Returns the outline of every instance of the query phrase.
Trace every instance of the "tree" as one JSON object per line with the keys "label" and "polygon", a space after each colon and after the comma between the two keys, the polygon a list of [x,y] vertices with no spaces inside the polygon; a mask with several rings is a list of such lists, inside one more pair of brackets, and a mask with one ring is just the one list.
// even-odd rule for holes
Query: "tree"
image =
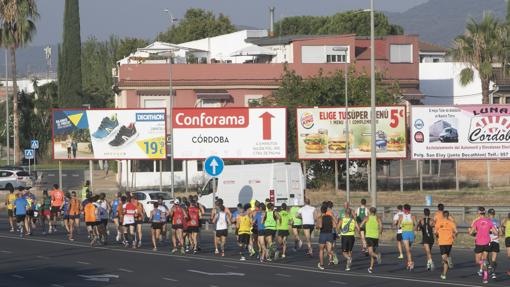
{"label": "tree", "polygon": [[83,103],[89,104],[93,107],[113,107],[113,96],[111,88],[113,83],[111,70],[112,71],[114,61],[112,56],[108,47],[108,41],[100,42],[94,38],[90,38],[82,44],[82,68],[83,76],[82,80],[83,86],[83,94],[82,99]]}
{"label": "tree", "polygon": [[9,50],[11,75],[13,84],[13,125],[14,147],[14,163],[19,165],[20,159],[20,146],[19,123],[18,100],[18,92],[16,78],[17,78],[16,63],[16,50],[31,41],[32,37],[36,31],[35,21],[39,16],[35,0],[0,0],[1,37],[1,46]]}
{"label": "tree", "polygon": [[115,62],[123,58],[128,56],[139,48],[145,47],[149,45],[149,41],[144,39],[128,37],[120,40],[114,37],[112,37],[109,42],[110,47],[112,51],[113,58]]}
{"label": "tree", "polygon": [[183,19],[177,25],[173,25],[165,32],[160,33],[157,38],[160,41],[179,44],[180,43],[186,42],[209,37],[212,37],[228,33],[235,32],[236,30],[235,26],[231,23],[229,18],[220,13],[217,18],[211,11],[207,11],[202,9],[193,8],[187,10]]}
{"label": "tree", "polygon": [[61,46],[62,50],[59,53],[58,78],[59,96],[61,107],[81,107],[83,102],[82,97],[82,83],[81,50],[80,22],[79,7],[79,0],[65,0],[64,22],[63,41]]}
{"label": "tree", "polygon": [[[334,34],[355,34],[361,36],[366,36],[370,35],[370,14],[360,10],[339,13],[329,16],[301,16],[287,17],[275,23],[275,34],[280,36],[289,35],[311,35]],[[382,12],[376,12],[374,16],[374,22],[375,34],[379,36],[388,35],[398,35],[403,34],[403,27],[390,24],[388,19]]]}
{"label": "tree", "polygon": [[468,63],[468,67],[464,68],[461,72],[460,77],[460,84],[466,85],[474,81],[474,70],[478,71],[481,82],[482,90],[482,104],[489,104],[489,98],[490,84],[495,78],[493,65],[499,63],[504,67],[506,63],[506,52],[508,40],[508,28],[498,20],[491,13],[485,13],[479,23],[475,19],[471,18],[467,24],[465,33],[454,38],[454,47],[449,51],[456,61]]}

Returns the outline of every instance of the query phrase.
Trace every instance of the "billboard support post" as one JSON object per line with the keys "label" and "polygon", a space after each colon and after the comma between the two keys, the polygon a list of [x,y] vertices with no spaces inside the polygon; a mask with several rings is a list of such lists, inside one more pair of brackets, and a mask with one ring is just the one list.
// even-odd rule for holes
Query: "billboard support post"
{"label": "billboard support post", "polygon": [[456,187],[456,191],[459,191],[459,173],[458,160],[455,160],[455,171]]}
{"label": "billboard support post", "polygon": [[332,161],[334,162],[334,166],[335,182],[335,191],[336,193],[339,189],[339,185],[338,176],[339,176],[338,171],[338,164],[337,160]]}
{"label": "billboard support post", "polygon": [[126,174],[126,191],[129,191],[129,171],[128,160],[125,160]]}
{"label": "billboard support post", "polygon": [[63,188],[62,183],[63,185],[62,180],[62,163],[59,159],[58,163],[59,169],[58,173],[59,183],[59,187],[62,189]]}
{"label": "billboard support post", "polygon": [[403,185],[404,175],[403,160],[401,160],[403,159],[399,160],[399,166],[400,172],[399,170],[400,184],[400,192],[403,192]]}
{"label": "billboard support post", "polygon": [[491,180],[491,164],[490,160],[486,160],[487,178],[487,187],[488,189],[492,189]]}
{"label": "billboard support post", "polygon": [[185,163],[185,191],[187,194],[188,190],[189,181],[188,176],[188,160],[184,161]]}
{"label": "billboard support post", "polygon": [[161,193],[163,189],[162,187],[163,183],[162,185],[163,178],[162,180],[162,169],[163,165],[162,164],[162,160],[160,160],[159,163],[159,190]]}
{"label": "billboard support post", "polygon": [[90,189],[93,191],[94,190],[93,185],[94,187],[93,182],[93,161],[91,160],[89,160],[89,175],[90,185]]}
{"label": "billboard support post", "polygon": [[419,185],[420,191],[423,191],[423,161],[420,160],[419,163]]}

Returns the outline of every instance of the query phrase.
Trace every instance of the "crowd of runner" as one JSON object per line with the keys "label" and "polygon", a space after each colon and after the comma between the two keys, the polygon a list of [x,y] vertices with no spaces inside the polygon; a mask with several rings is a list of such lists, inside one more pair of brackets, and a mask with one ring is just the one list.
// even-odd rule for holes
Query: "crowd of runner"
{"label": "crowd of runner", "polygon": [[[296,251],[305,248],[307,257],[313,257],[312,234],[316,228],[319,232],[318,268],[323,271],[326,265],[338,265],[337,245],[345,262],[345,271],[351,271],[356,237],[360,240],[361,251],[370,258],[368,272],[373,274],[376,264],[381,264],[382,256],[378,250],[380,237],[383,233],[383,225],[375,207],[366,207],[366,200],[362,199],[358,208],[352,209],[347,202],[340,208],[335,209],[331,201],[325,201],[317,208],[310,205],[310,201],[306,198],[304,206],[282,204],[276,208],[269,200],[262,202],[253,200],[245,205],[239,204],[233,212],[224,206],[222,199],[217,199],[208,219],[214,227],[214,255],[224,256],[229,229],[235,233],[241,261],[254,256],[261,262],[285,259],[290,249]],[[91,246],[108,244],[110,232],[107,225],[112,222],[116,228],[115,241],[127,247],[138,248],[142,246],[142,222],[150,222],[152,248],[156,251],[168,238],[172,245],[171,253],[185,254],[190,253],[197,254],[200,250],[200,233],[204,220],[205,210],[196,196],[176,198],[171,206],[166,206],[162,198],[155,202],[148,218],[142,204],[128,193],[124,194],[118,193],[112,201],[107,200],[104,193],[94,195],[88,192],[79,198],[75,192],[64,192],[55,184],[52,190],[43,192],[42,198],[38,199],[28,190],[12,191],[5,197],[11,233],[17,231],[21,237],[32,234],[36,228],[44,235],[54,233],[63,225],[68,239],[73,242],[83,219]],[[420,216],[412,213],[410,204],[398,205],[393,218],[393,229],[396,235],[398,258],[406,261],[406,269],[412,271],[415,267],[411,247],[415,240],[415,233],[420,231],[428,271],[433,271],[435,266],[431,251],[434,244],[439,246],[441,257],[441,279],[445,280],[449,269],[453,268],[451,253],[458,232],[455,220],[445,208],[443,204],[439,204],[434,215],[427,207]],[[500,237],[504,237],[508,257],[510,257],[510,212],[502,224],[497,220],[495,210],[479,207],[477,216],[473,221],[468,231],[475,239],[475,263],[479,268],[478,273],[484,283],[496,278],[497,256],[500,251]],[[287,241],[292,233],[293,244]]]}

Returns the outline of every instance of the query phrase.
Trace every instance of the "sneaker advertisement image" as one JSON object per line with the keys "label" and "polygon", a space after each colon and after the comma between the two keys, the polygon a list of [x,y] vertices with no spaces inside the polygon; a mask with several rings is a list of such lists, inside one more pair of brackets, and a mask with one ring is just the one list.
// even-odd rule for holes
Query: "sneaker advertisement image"
{"label": "sneaker advertisement image", "polygon": [[53,157],[58,160],[73,159],[161,159],[166,157],[165,141],[166,137],[166,115],[164,109],[84,109],[66,110],[54,109],[53,114]]}

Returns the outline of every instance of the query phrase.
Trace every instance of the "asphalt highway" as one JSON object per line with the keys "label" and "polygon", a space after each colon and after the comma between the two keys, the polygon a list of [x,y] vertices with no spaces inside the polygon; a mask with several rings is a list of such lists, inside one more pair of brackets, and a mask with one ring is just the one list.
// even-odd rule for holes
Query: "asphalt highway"
{"label": "asphalt highway", "polygon": [[[46,286],[50,287],[93,286],[205,286],[213,287],[286,286],[300,287],[331,286],[411,286],[415,287],[446,286],[482,286],[480,277],[476,275],[477,269],[471,249],[454,248],[453,253],[455,268],[449,271],[447,281],[440,280],[440,270],[429,272],[425,269],[426,261],[421,245],[417,244],[413,250],[417,267],[412,272],[406,271],[404,261],[397,259],[396,247],[382,245],[383,263],[376,267],[374,274],[367,274],[368,260],[360,251],[358,244],[355,249],[352,271],[344,272],[345,260],[341,260],[339,265],[326,267],[325,271],[317,270],[318,253],[316,249],[314,258],[305,257],[304,250],[290,251],[286,259],[268,263],[260,263],[254,258],[250,258],[246,261],[240,261],[234,237],[229,237],[225,258],[213,255],[212,232],[203,232],[201,241],[202,251],[197,255],[171,255],[168,243],[161,245],[158,252],[152,251],[147,224],[144,228],[143,246],[139,249],[126,248],[114,242],[102,247],[90,247],[83,226],[80,234],[74,242],[68,241],[61,228],[58,233],[44,236],[37,230],[33,236],[20,239],[17,233],[9,233],[7,222],[3,216],[0,220],[0,286]],[[500,255],[497,278],[484,286],[510,286],[510,278],[505,273],[510,267],[510,261],[503,246]],[[439,266],[440,258],[438,249],[436,245],[433,250],[435,265]]]}

